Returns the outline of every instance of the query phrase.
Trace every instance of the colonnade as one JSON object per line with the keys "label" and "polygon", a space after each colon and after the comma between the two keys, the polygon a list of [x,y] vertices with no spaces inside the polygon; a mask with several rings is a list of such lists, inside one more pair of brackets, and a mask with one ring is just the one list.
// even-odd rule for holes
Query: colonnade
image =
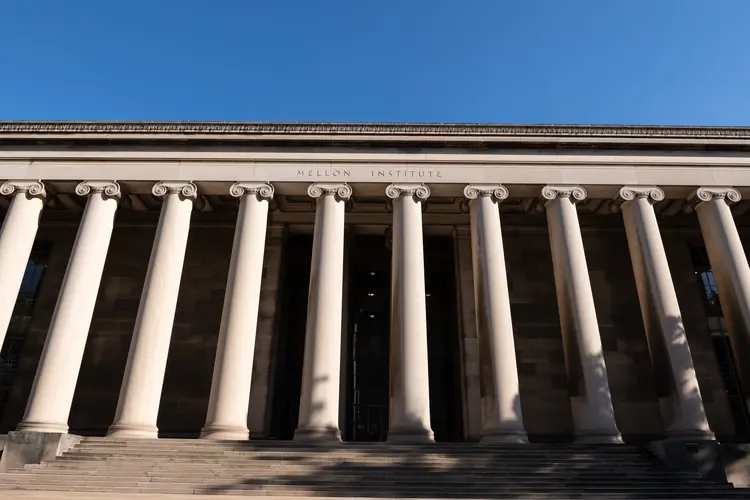
{"label": "colonnade", "polygon": [[[87,200],[26,409],[18,430],[65,433],[76,384],[105,263],[121,190],[117,182],[87,181],[79,184],[75,192]],[[158,182],[151,191],[163,201],[110,436],[157,438],[157,418],[193,206],[198,193],[195,184],[184,182]],[[539,193],[545,202],[561,328],[576,438],[579,442],[622,442],[615,419],[576,206],[588,195],[583,187],[548,185]],[[666,436],[712,439],[653,206],[665,193],[654,186],[624,186],[613,206],[621,208],[652,364],[667,365],[669,390],[659,394]],[[237,182],[228,192],[240,200],[206,421],[200,437],[210,439],[247,439],[248,406],[263,263],[268,209],[275,190],[269,183]],[[430,424],[422,208],[431,191],[425,184],[389,184],[384,194],[393,201],[389,442],[433,442]],[[344,183],[314,183],[307,189],[316,206],[300,408],[295,440],[340,440],[339,409],[344,257],[345,203],[353,194],[352,186]],[[484,367],[483,442],[525,442],[499,206],[508,196],[508,189],[500,185],[467,185],[463,194],[469,201],[477,329],[480,345],[488,350],[489,367]],[[691,195],[705,241],[736,354],[743,360],[750,359],[750,268],[728,205],[741,197],[735,188],[700,188]],[[5,334],[44,206],[45,189],[41,181],[9,181],[0,186],[0,193],[13,197],[0,232],[0,345]],[[739,362],[744,388],[750,392],[750,372]]]}

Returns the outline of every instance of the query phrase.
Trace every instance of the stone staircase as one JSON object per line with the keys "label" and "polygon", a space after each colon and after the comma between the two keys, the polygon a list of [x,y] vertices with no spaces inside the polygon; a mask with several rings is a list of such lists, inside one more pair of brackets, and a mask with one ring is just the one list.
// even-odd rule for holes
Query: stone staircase
{"label": "stone staircase", "polygon": [[644,449],[626,445],[523,445],[485,446],[470,444],[420,446],[349,444],[334,446],[302,446],[281,442],[217,442],[181,439],[139,440],[116,440],[104,438],[85,438],[82,442],[55,460],[0,474],[0,490],[25,490],[124,493],[130,498],[139,493],[214,494],[218,495],[440,498],[543,498],[566,499],[570,498],[645,499],[670,498],[689,499],[750,498],[750,490],[734,489],[730,484],[710,481],[695,474],[671,472]]}

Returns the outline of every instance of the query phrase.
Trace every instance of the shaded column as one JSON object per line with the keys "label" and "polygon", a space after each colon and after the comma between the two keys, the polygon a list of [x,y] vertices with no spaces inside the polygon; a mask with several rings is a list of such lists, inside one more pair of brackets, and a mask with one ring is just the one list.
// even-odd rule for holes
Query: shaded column
{"label": "shaded column", "polygon": [[121,437],[156,438],[158,433],[156,425],[169,348],[190,225],[191,212],[198,191],[194,184],[182,182],[158,182],[152,190],[153,195],[164,198],[130,347],[114,421],[107,435]]}
{"label": "shaded column", "polygon": [[117,182],[87,181],[79,184],[76,188],[77,195],[88,197],[49,328],[23,419],[18,426],[18,430],[65,433],[68,429],[68,419],[99,289],[113,229],[114,219],[121,193]]}
{"label": "shaded column", "polygon": [[701,187],[689,196],[689,201],[694,204],[714,278],[716,282],[722,312],[727,325],[733,352],[745,396],[750,405],[750,267],[729,206],[740,201],[741,195],[736,189],[727,187]]}
{"label": "shaded column", "polygon": [[393,230],[392,253],[390,349],[390,416],[387,440],[391,442],[434,442],[434,434],[431,429],[429,387],[427,332],[422,215],[422,204],[430,196],[430,188],[420,184],[391,184],[386,189],[386,195],[393,200]]}
{"label": "shaded column", "polygon": [[298,425],[294,436],[294,440],[327,440],[340,441],[339,417],[342,323],[345,203],[352,195],[352,188],[346,184],[334,184],[316,183],[308,187],[308,195],[316,200],[316,210],[308,303],[302,384]]}
{"label": "shaded column", "polygon": [[12,180],[6,182],[0,186],[0,195],[13,196],[0,229],[0,347],[2,347],[10,322],[39,225],[39,221],[45,202],[46,194],[44,186],[41,181]]}
{"label": "shaded column", "polygon": [[713,438],[706,416],[677,298],[653,205],[653,203],[664,199],[664,192],[657,187],[625,186],[620,190],[619,194],[628,243],[652,365],[657,376],[656,384],[667,437],[680,437],[692,439]]}
{"label": "shaded column", "polygon": [[542,190],[542,197],[547,200],[546,209],[560,319],[576,440],[589,443],[621,443],[621,437],[616,425],[605,363],[585,254],[575,203],[586,199],[586,192],[581,186],[545,186]]}
{"label": "shaded column", "polygon": [[527,442],[527,437],[523,422],[510,302],[499,210],[499,203],[508,197],[508,189],[499,185],[469,185],[464,188],[464,196],[469,200],[471,227],[475,306],[481,366],[484,422],[481,441],[485,443],[512,442]]}
{"label": "shaded column", "polygon": [[273,186],[265,183],[234,183],[229,192],[240,201],[218,341],[206,422],[201,432],[201,438],[243,440],[248,438],[247,424],[258,314],[269,203],[274,193]]}

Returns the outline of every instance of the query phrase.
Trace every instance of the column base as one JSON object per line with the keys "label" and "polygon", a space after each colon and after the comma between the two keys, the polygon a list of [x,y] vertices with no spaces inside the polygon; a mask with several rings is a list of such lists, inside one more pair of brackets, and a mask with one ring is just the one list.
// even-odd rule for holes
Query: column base
{"label": "column base", "polygon": [[430,429],[389,429],[386,440],[387,443],[423,444],[430,444],[435,442],[434,437],[434,432]]}
{"label": "column base", "polygon": [[482,435],[479,444],[511,444],[515,443],[520,444],[524,444],[528,443],[528,438],[526,432],[523,430],[510,430],[497,429],[493,430],[486,430],[482,431]]}
{"label": "column base", "polygon": [[158,438],[158,429],[156,426],[133,424],[114,424],[109,427],[107,437],[118,438],[139,438],[154,439]]}
{"label": "column base", "polygon": [[217,440],[242,441],[248,440],[249,434],[248,429],[240,426],[222,425],[207,425],[201,429],[200,439]]}
{"label": "column base", "polygon": [[341,433],[338,427],[325,427],[321,428],[297,428],[294,434],[293,441],[298,443],[321,444],[336,444],[342,442]]}
{"label": "column base", "polygon": [[17,425],[16,430],[25,432],[56,433],[65,434],[68,432],[69,428],[67,424],[44,422],[22,421]]}
{"label": "column base", "polygon": [[712,431],[703,429],[682,429],[680,430],[666,430],[664,436],[664,440],[673,441],[677,440],[680,441],[687,441],[694,440],[698,441],[711,440],[716,440],[715,436]]}
{"label": "column base", "polygon": [[577,431],[574,435],[574,443],[579,444],[623,444],[622,437],[618,430],[611,430],[608,429],[604,430],[589,430]]}

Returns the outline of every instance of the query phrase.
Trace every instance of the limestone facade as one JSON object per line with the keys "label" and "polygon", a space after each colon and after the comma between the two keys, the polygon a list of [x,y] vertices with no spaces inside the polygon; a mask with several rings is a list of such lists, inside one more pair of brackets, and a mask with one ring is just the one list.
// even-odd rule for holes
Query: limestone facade
{"label": "limestone facade", "polygon": [[[351,439],[353,334],[359,327],[353,300],[352,262],[363,258],[354,237],[369,236],[390,256],[388,319],[382,332],[390,347],[385,357],[388,427],[382,437],[395,442],[439,439],[505,441],[573,439],[601,442],[657,439],[664,436],[733,437],[745,431],[747,418],[731,384],[750,390],[745,372],[750,334],[750,275],[744,243],[750,232],[750,131],[739,129],[346,125],[0,123],[0,179],[4,180],[0,242],[0,324],[12,323],[23,267],[34,249],[47,248],[44,271],[18,354],[0,408],[0,433],[16,429],[149,437],[179,435],[209,438],[279,438],[278,420],[291,418],[294,439]],[[712,267],[735,359],[728,365],[717,350],[716,319],[708,308],[698,254]],[[437,288],[454,290],[449,307],[454,321],[435,326],[430,302]],[[303,274],[285,272],[299,237],[310,242],[309,264]],[[437,286],[429,274],[436,251],[432,241],[445,242],[451,256]],[[448,384],[460,404],[435,405]],[[284,415],[279,400],[290,391],[294,416]],[[295,371],[282,363],[292,348],[300,350]],[[433,336],[442,335],[450,349],[434,350]],[[287,298],[303,283],[306,301]],[[449,419],[458,431],[438,430]],[[436,353],[454,358],[439,365]],[[298,377],[297,385],[278,381]]]}

